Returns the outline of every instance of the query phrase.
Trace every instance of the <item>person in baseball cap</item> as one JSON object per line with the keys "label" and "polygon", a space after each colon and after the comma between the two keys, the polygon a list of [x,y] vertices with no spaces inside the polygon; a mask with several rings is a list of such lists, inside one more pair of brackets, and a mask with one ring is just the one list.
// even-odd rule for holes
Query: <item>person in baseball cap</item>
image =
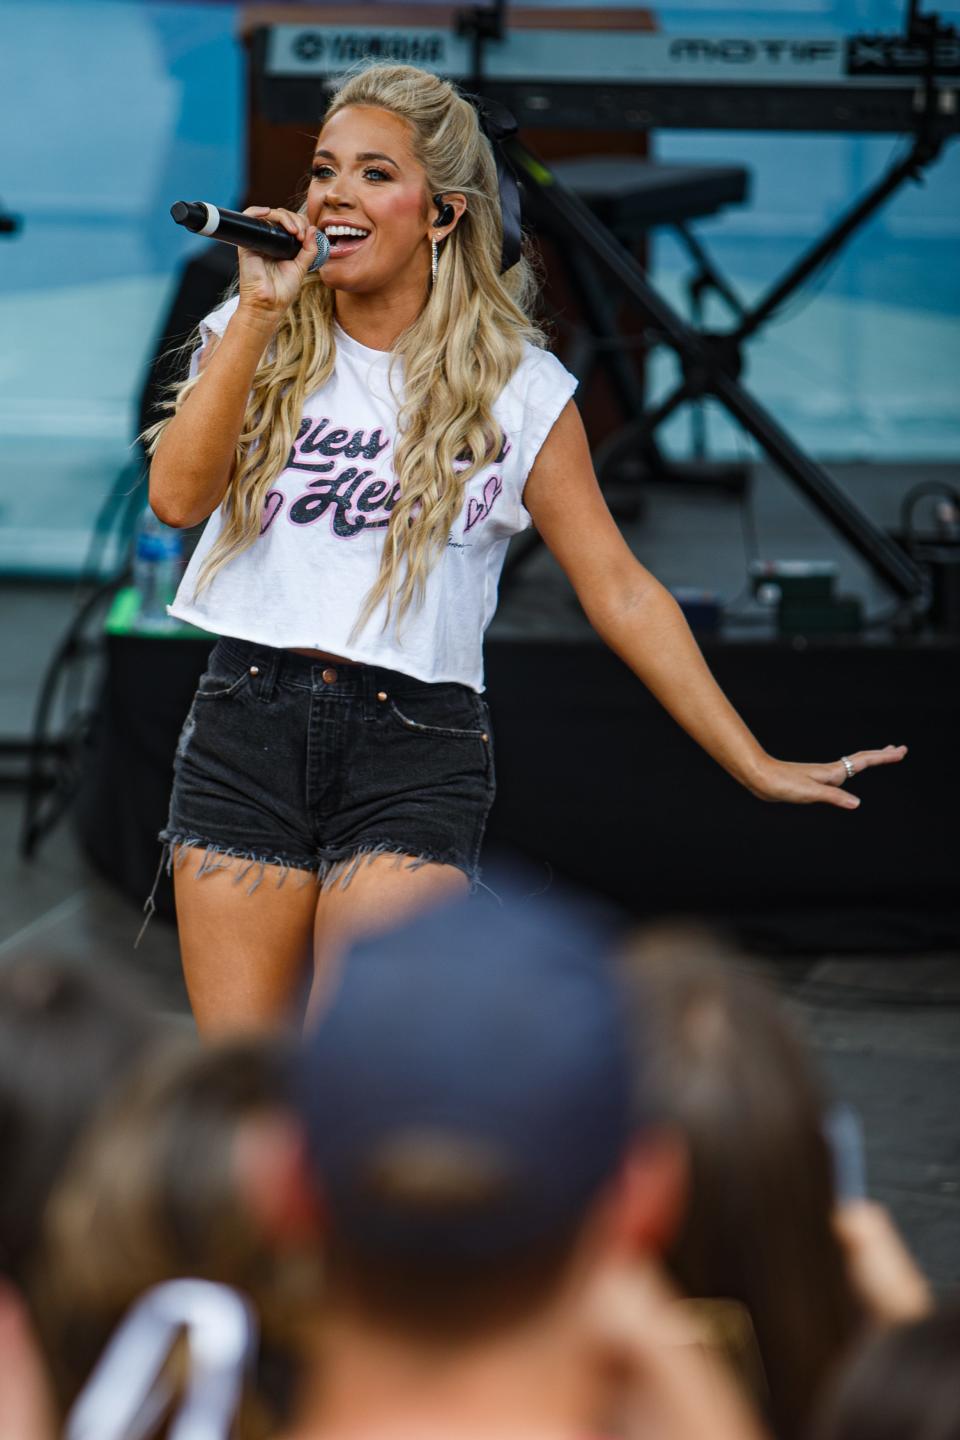
{"label": "person in baseball cap", "polygon": [[321,1309],[323,1346],[303,1420],[303,1435],[431,1433],[574,1435],[595,1423],[600,1383],[585,1339],[584,1296],[605,1268],[664,1245],[679,1217],[684,1189],[683,1153],[645,1115],[614,968],[617,929],[594,908],[570,899],[540,897],[502,904],[472,899],[420,917],[401,932],[361,943],[348,956],[337,994],[299,1054],[292,1080],[294,1107],[302,1127],[302,1183],[315,1197],[326,1273]]}
{"label": "person in baseball cap", "polygon": [[613,933],[599,916],[571,903],[538,901],[503,906],[461,904],[430,914],[398,934],[355,948],[334,1002],[302,1055],[296,1087],[315,1175],[325,1198],[333,1231],[365,1254],[488,1261],[534,1248],[567,1234],[625,1156],[633,1128],[627,1036],[609,962]]}

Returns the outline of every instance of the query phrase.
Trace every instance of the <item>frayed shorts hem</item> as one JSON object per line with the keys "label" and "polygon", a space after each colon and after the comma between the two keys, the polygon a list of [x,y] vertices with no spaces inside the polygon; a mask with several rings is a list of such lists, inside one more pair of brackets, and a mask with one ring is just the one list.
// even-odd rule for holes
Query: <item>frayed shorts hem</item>
{"label": "frayed shorts hem", "polygon": [[347,888],[362,863],[368,863],[384,855],[393,855],[398,867],[407,859],[406,868],[413,871],[430,864],[448,865],[461,869],[473,886],[479,878],[479,868],[470,866],[463,855],[454,852],[420,851],[389,838],[366,840],[308,856],[279,852],[271,853],[224,846],[205,837],[183,834],[166,829],[157,836],[163,844],[161,866],[169,874],[184,861],[189,850],[202,849],[206,852],[195,877],[228,868],[235,861],[243,862],[238,868],[233,883],[242,884],[252,871],[256,872],[247,892],[252,894],[262,881],[268,867],[278,871],[277,884],[282,886],[291,870],[305,871],[313,873],[320,889]]}
{"label": "frayed shorts hem", "polygon": [[461,870],[469,882],[472,895],[480,885],[479,866],[471,867],[462,855],[450,852],[418,851],[388,839],[364,841],[352,846],[343,846],[322,855],[300,856],[277,852],[266,854],[258,851],[224,846],[204,837],[179,833],[166,829],[157,836],[163,846],[155,880],[144,907],[145,919],[135,943],[139,943],[156,908],[155,896],[161,873],[170,875],[185,862],[188,852],[202,849],[205,853],[194,877],[199,880],[204,875],[231,869],[237,861],[233,883],[241,887],[247,879],[246,894],[253,894],[263,881],[268,870],[276,872],[275,879],[278,888],[284,885],[292,871],[305,872],[314,876],[319,893],[335,888],[347,889],[360,867],[383,856],[394,856],[394,867],[415,871],[431,864],[447,865]]}

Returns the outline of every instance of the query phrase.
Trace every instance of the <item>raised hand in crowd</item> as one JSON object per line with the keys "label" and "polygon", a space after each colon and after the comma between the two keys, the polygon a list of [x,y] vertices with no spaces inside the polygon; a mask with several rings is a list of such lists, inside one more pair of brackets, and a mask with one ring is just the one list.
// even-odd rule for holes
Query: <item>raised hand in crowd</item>
{"label": "raised hand in crowd", "polygon": [[764,1440],[768,1433],[762,1426],[753,1405],[738,1386],[723,1355],[717,1351],[712,1336],[654,1260],[619,1267],[603,1275],[591,1297],[590,1318],[599,1363],[608,1368],[616,1401],[609,1431],[625,1440],[744,1440]]}
{"label": "raised hand in crowd", "polygon": [[848,1277],[870,1320],[879,1325],[894,1325],[923,1318],[933,1310],[933,1295],[928,1281],[910,1252],[886,1207],[874,1201],[861,1199],[838,1204],[834,1217],[834,1228],[844,1253]]}

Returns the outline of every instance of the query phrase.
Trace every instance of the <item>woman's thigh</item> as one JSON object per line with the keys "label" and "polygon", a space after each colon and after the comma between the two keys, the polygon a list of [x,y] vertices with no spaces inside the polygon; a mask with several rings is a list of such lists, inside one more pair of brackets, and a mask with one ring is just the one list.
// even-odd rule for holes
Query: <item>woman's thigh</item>
{"label": "woman's thigh", "polygon": [[494,787],[489,717],[481,701],[460,685],[430,685],[369,667],[317,667],[304,658],[232,641],[218,644],[202,679],[179,746],[169,823],[161,837],[175,851],[175,889],[185,977],[198,1025],[205,1034],[291,1019],[315,972],[315,1000],[338,957],[357,936],[383,931],[438,899],[463,892],[476,874],[480,842]]}
{"label": "woman's thigh", "polygon": [[470,883],[466,874],[456,866],[439,864],[418,864],[412,856],[378,855],[365,860],[357,869],[346,888],[334,886],[322,891],[316,900],[314,932],[314,976],[307,1014],[307,1024],[319,1017],[334,988],[345,951],[357,940],[389,931],[430,907],[467,895]]}
{"label": "woman's thigh", "polygon": [[174,852],[174,885],[182,963],[192,1010],[201,1035],[211,1038],[228,1033],[298,1024],[310,973],[311,946],[317,900],[317,878],[315,872],[255,864],[235,858],[208,856],[206,850],[186,848]]}

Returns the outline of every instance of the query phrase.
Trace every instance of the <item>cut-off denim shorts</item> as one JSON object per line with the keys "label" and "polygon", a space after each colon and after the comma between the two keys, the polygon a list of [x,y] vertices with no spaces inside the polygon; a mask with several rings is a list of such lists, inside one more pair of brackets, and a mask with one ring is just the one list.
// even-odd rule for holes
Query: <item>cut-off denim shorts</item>
{"label": "cut-off denim shorts", "polygon": [[164,844],[162,868],[196,847],[206,851],[199,872],[229,867],[253,889],[271,866],[281,882],[290,869],[314,872],[320,886],[347,885],[361,862],[388,853],[411,868],[437,862],[462,869],[474,887],[478,880],[481,842],[495,787],[492,734],[487,703],[468,687],[454,683],[426,683],[399,673],[362,664],[340,665],[237,639],[221,639],[212,651],[178,742],[169,819],[159,838]]}

